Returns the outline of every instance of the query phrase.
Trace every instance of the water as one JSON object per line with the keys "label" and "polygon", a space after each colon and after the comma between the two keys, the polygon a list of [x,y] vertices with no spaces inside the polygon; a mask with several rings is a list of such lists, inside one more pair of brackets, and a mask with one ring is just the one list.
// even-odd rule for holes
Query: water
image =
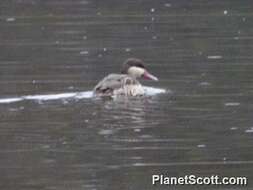
{"label": "water", "polygon": [[[151,186],[151,174],[165,174],[169,176],[181,176],[193,174],[200,176],[218,175],[223,176],[248,176],[249,184],[242,189],[252,189],[253,161],[252,76],[253,72],[252,39],[252,1],[221,0],[203,1],[194,0],[122,1],[102,1],[80,0],[74,1],[50,0],[18,0],[8,1],[2,0],[0,4],[0,120],[0,189],[19,190],[36,189],[89,189],[108,189],[112,190],[125,189],[217,189],[217,186]],[[137,57],[144,60],[149,70],[159,78],[159,82],[141,81],[145,86],[157,89],[164,89],[166,93],[156,93],[144,98],[135,98],[111,100],[103,100],[90,98],[92,87],[107,74],[119,71],[121,63],[128,57]],[[241,189],[241,186],[219,186],[220,189]]]}

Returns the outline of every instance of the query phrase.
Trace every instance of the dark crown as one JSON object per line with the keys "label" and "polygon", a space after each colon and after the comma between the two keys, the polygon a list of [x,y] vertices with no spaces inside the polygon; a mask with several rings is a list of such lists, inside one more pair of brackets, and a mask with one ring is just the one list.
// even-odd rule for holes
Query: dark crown
{"label": "dark crown", "polygon": [[123,64],[121,71],[122,74],[127,74],[128,69],[133,66],[143,68],[145,68],[144,63],[141,59],[135,58],[130,58],[126,60]]}

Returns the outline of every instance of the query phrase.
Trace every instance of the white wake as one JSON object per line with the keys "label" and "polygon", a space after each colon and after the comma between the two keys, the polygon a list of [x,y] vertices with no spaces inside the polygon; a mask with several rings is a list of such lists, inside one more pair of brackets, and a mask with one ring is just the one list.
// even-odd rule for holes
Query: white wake
{"label": "white wake", "polygon": [[[84,99],[93,98],[93,92],[91,91],[86,91],[82,92],[76,92],[64,93],[54,94],[36,95],[30,95],[17,97],[9,98],[0,98],[0,104],[5,104],[23,101],[25,100],[40,101],[60,100],[63,99]],[[166,93],[166,90],[164,89],[149,87],[145,87],[145,86],[143,87],[146,95],[148,96],[152,96],[163,93]]]}

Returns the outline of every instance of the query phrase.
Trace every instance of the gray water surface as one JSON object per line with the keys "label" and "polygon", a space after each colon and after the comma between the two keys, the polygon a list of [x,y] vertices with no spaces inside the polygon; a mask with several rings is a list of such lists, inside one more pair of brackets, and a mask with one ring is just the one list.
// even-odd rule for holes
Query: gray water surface
{"label": "gray water surface", "polygon": [[[249,0],[189,0],[144,0],[135,1],[131,0],[120,1],[114,0],[75,0],[1,0],[0,8],[0,99],[21,98],[18,102],[0,103],[0,189],[7,190],[81,190],[99,190],[198,189],[252,189],[253,172],[253,77],[253,12],[253,2]],[[138,57],[145,61],[148,69],[159,78],[159,82],[140,81],[146,86],[167,90],[167,92],[144,98],[135,98],[107,101],[91,98],[59,98],[52,100],[29,99],[24,97],[84,92],[90,91],[99,80],[109,73],[118,72],[123,61],[129,57]],[[219,175],[224,176],[247,176],[249,184],[245,187],[235,186],[151,186],[151,174],[165,174],[169,176],[181,176],[193,174],[199,176]]]}

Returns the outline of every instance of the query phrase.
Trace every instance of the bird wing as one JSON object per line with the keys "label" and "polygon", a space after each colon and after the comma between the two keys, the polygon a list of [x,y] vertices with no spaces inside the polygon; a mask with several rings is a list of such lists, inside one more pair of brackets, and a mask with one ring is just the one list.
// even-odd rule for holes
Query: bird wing
{"label": "bird wing", "polygon": [[124,83],[126,77],[128,77],[127,75],[121,74],[110,74],[103,79],[95,86],[94,91],[96,93],[100,93],[109,94],[113,92],[113,90],[121,88]]}

